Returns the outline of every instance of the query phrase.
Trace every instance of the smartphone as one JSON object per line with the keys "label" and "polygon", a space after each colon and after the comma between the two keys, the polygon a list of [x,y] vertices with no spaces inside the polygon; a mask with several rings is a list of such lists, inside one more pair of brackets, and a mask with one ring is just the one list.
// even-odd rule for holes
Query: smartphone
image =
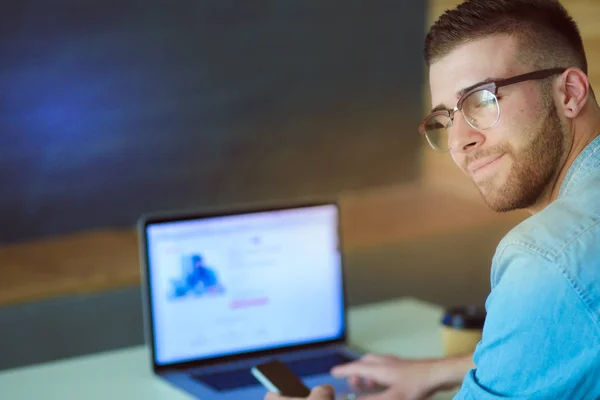
{"label": "smartphone", "polygon": [[251,370],[252,375],[264,386],[271,392],[290,397],[306,397],[310,395],[310,390],[294,372],[285,364],[278,360],[273,360],[254,366]]}

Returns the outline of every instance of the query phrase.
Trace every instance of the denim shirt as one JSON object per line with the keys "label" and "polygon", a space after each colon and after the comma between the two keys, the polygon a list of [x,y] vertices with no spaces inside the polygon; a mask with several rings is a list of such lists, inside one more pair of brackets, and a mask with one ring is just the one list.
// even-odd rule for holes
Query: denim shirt
{"label": "denim shirt", "polygon": [[486,302],[487,315],[482,338],[474,353],[475,369],[468,372],[455,399],[483,400],[494,399],[600,399],[600,137],[596,137],[579,155],[569,169],[561,186],[558,198],[542,211],[525,220],[505,236],[498,246],[493,259],[491,275],[491,292]]}

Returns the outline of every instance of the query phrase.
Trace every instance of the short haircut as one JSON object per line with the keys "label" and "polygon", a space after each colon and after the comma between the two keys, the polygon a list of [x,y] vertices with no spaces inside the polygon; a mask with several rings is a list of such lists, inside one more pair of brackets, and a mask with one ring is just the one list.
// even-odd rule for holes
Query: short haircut
{"label": "short haircut", "polygon": [[577,67],[587,74],[587,61],[582,39],[576,23],[559,1],[555,0],[467,0],[452,10],[448,10],[434,23],[425,39],[424,53],[425,61],[428,67],[464,43],[493,35],[508,35],[518,38],[518,60],[537,69],[560,67]]}

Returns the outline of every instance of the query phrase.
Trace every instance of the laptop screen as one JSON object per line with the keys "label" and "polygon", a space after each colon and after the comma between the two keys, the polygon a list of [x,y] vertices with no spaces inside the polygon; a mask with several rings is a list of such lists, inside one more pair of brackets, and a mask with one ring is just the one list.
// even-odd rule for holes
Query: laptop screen
{"label": "laptop screen", "polygon": [[343,337],[345,320],[344,313],[341,258],[338,241],[338,208],[334,204],[171,222],[154,223],[146,225],[149,276],[156,365],[162,365],[337,339]]}

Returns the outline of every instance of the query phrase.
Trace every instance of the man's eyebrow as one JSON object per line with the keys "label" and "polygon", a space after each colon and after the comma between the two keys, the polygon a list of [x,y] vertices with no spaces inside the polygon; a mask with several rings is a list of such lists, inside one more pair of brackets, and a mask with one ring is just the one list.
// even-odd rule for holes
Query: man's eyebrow
{"label": "man's eyebrow", "polygon": [[[457,93],[457,97],[458,99],[468,92],[478,87],[498,80],[497,78],[487,78],[483,80],[462,89]],[[446,106],[442,104],[435,106],[431,111],[431,113],[444,110],[448,110]]]}
{"label": "man's eyebrow", "polygon": [[431,110],[431,113],[444,110],[447,110],[446,106],[442,104],[438,105]]}

